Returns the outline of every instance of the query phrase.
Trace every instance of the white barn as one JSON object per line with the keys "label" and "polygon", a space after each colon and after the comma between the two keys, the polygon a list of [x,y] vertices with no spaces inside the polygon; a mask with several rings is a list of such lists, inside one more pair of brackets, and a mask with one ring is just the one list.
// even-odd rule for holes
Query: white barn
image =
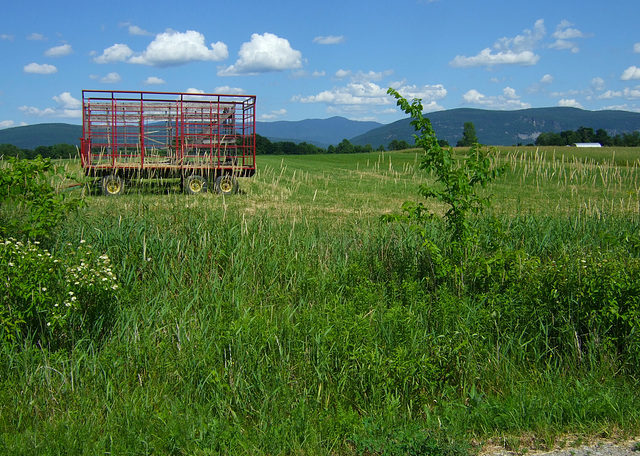
{"label": "white barn", "polygon": [[601,147],[603,146],[599,143],[595,142],[596,143],[573,143],[572,146],[575,147]]}

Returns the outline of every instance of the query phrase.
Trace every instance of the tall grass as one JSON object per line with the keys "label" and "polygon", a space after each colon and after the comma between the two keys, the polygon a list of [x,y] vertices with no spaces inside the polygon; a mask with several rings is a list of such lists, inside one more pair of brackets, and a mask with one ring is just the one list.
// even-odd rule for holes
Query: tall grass
{"label": "tall grass", "polygon": [[[533,446],[557,445],[564,433],[613,436],[636,432],[639,424],[638,369],[629,362],[639,352],[634,334],[619,334],[636,347],[619,351],[606,329],[577,320],[579,299],[553,281],[588,277],[570,260],[605,259],[619,269],[603,271],[590,262],[589,277],[614,278],[633,291],[640,247],[635,166],[629,170],[592,163],[577,163],[513,153],[503,158],[511,164],[510,175],[493,188],[500,203],[493,214],[477,221],[480,235],[466,265],[464,287],[422,247],[422,238],[408,227],[379,222],[381,213],[396,211],[426,177],[418,169],[419,155],[410,152],[328,157],[265,157],[256,178],[243,183],[243,194],[230,199],[215,195],[187,196],[170,189],[165,196],[136,187],[120,199],[96,197],[61,229],[55,249],[61,254],[82,239],[111,258],[121,289],[121,309],[106,341],[81,340],[69,351],[50,352],[31,346],[0,345],[0,448],[13,454],[219,454],[378,454],[460,453],[469,443],[494,439],[520,450],[522,435],[534,435]],[[520,212],[500,201],[523,184],[530,188],[520,196]],[[581,209],[586,201],[564,193],[572,187],[589,194],[599,211]],[[431,240],[447,253],[443,227],[436,221],[430,228]],[[560,195],[569,208],[550,210],[547,201]],[[625,205],[609,203],[612,195],[625,198]],[[565,270],[551,270],[553,262],[564,262]],[[562,296],[550,299],[554,289],[564,291]]]}

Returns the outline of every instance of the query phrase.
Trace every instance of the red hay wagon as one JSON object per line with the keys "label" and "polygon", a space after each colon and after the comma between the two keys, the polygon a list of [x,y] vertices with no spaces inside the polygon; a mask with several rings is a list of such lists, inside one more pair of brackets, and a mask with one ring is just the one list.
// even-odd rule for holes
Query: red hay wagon
{"label": "red hay wagon", "polygon": [[255,172],[255,96],[164,92],[104,91],[83,90],[83,136],[81,140],[81,162],[86,175],[100,178],[104,195],[117,195],[122,193],[128,178],[180,178],[184,191],[194,194],[205,192],[210,181],[217,193],[232,194],[238,190],[237,177],[251,177]]}

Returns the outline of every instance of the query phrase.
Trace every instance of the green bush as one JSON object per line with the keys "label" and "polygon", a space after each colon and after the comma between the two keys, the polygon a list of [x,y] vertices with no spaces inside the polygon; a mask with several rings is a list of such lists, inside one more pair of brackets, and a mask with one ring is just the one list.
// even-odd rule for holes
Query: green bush
{"label": "green bush", "polygon": [[588,360],[594,364],[605,358],[614,359],[637,374],[640,363],[640,335],[637,330],[640,326],[640,260],[610,253],[573,252],[544,259],[518,251],[502,249],[489,256],[476,258],[469,270],[471,278],[468,292],[487,300],[487,313],[493,316],[498,335],[517,334],[529,341],[528,347],[540,360],[559,355],[580,362]]}
{"label": "green bush", "polygon": [[42,248],[37,241],[24,243],[11,238],[0,242],[0,277],[4,277],[0,294],[0,334],[14,342],[20,342],[26,337],[43,346],[58,348],[73,340],[99,335],[105,328],[104,324],[110,320],[119,288],[116,277],[112,272],[109,256],[99,255],[82,243],[76,251],[64,256],[57,256]]}
{"label": "green bush", "polygon": [[40,156],[32,160],[22,160],[12,157],[8,159],[4,166],[0,166],[0,229],[0,236],[43,240],[49,237],[57,226],[66,218],[67,214],[75,210],[82,205],[83,199],[75,197],[70,198],[55,190],[52,184],[52,179],[63,178],[61,168],[53,165],[50,159],[44,159]]}

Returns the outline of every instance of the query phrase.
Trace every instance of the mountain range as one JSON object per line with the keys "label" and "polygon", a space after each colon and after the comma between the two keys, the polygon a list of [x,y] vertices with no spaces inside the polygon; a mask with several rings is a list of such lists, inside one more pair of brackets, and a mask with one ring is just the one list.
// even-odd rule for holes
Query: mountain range
{"label": "mountain range", "polygon": [[[540,133],[549,132],[574,131],[581,127],[606,130],[610,136],[640,130],[640,113],[619,110],[591,111],[567,107],[535,108],[512,111],[498,111],[464,108],[427,113],[438,139],[445,139],[453,146],[461,138],[465,121],[473,123],[480,143],[499,146],[533,143]],[[410,125],[411,119],[403,119],[386,125],[375,122],[354,121],[341,117],[332,117],[325,119],[309,119],[298,121],[256,122],[256,132],[272,141],[306,142],[322,147],[339,144],[344,138],[356,145],[386,146],[395,139],[413,143],[414,128]],[[82,125],[59,123],[43,123],[0,130],[0,144],[12,144],[20,148],[33,149],[39,146],[48,146],[61,143],[79,145],[82,134]]]}
{"label": "mountain range", "polygon": [[[473,122],[480,143],[488,145],[503,146],[533,143],[540,133],[549,132],[574,131],[581,127],[606,130],[610,136],[640,130],[640,113],[619,110],[591,111],[568,107],[552,107],[550,108],[534,108],[511,111],[497,111],[463,108],[434,112],[426,115],[430,120],[437,137],[446,140],[453,146],[461,139],[465,122]],[[375,147],[380,144],[387,145],[394,139],[407,141],[412,144],[415,131],[410,123],[411,119],[404,119],[379,127],[364,134],[350,139],[352,143],[358,145],[370,144]]]}

